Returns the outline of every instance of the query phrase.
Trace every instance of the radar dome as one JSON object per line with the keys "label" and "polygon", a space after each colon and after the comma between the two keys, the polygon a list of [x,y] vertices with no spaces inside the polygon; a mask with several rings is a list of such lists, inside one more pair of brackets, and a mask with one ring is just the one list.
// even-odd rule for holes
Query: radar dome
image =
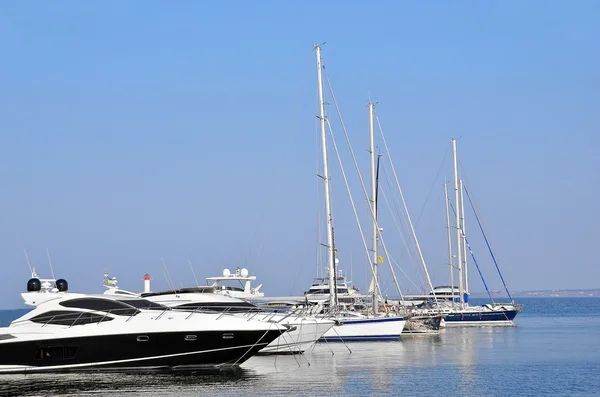
{"label": "radar dome", "polygon": [[36,292],[41,290],[41,283],[39,279],[37,278],[33,278],[27,281],[27,291],[30,292]]}
{"label": "radar dome", "polygon": [[223,271],[223,276],[226,277],[230,276],[230,274],[231,274],[229,269],[225,268]]}
{"label": "radar dome", "polygon": [[64,279],[58,279],[56,282],[56,289],[57,287],[58,291],[65,292],[68,290],[68,284],[66,280]]}
{"label": "radar dome", "polygon": [[249,274],[247,269],[246,268],[242,268],[241,271],[241,276],[244,277],[248,277],[248,273]]}
{"label": "radar dome", "polygon": [[338,258],[335,258],[335,263],[336,265],[340,263],[338,262],[340,262]]}

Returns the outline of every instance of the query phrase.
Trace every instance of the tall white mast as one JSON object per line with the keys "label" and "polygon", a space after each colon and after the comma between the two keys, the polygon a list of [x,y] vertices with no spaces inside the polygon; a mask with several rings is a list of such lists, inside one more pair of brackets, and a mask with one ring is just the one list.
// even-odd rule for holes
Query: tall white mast
{"label": "tall white mast", "polygon": [[337,310],[335,278],[335,252],[333,236],[333,224],[331,208],[330,187],[330,181],[328,165],[327,148],[327,142],[325,122],[325,105],[323,97],[322,68],[321,47],[315,43],[313,48],[315,49],[317,64],[318,91],[320,115],[318,117],[320,121],[321,143],[322,149],[323,171],[322,178],[324,182],[325,214],[326,218],[327,232],[328,266],[330,301],[330,311]]}
{"label": "tall white mast", "polygon": [[[446,211],[446,222],[448,242],[449,266],[450,278],[451,290],[451,294],[454,295],[454,274],[453,263],[452,250],[451,229],[449,209],[449,197],[447,187],[447,182],[444,182],[445,201],[446,201],[445,205]],[[453,303],[455,298],[452,298]]]}
{"label": "tall white mast", "polygon": [[467,254],[466,233],[465,229],[464,206],[464,199],[463,182],[462,178],[459,182],[460,193],[461,221],[462,240],[463,256],[463,266],[462,266],[464,274],[464,287],[467,294],[469,293],[468,275],[467,258]]}
{"label": "tall white mast", "polygon": [[378,242],[377,205],[376,201],[377,195],[377,186],[375,164],[374,126],[373,120],[374,106],[373,102],[368,104],[369,114],[370,151],[371,188],[371,197],[370,201],[371,205],[373,222],[372,223],[372,246],[373,256],[372,267],[373,271],[371,284],[373,293],[373,311],[376,315],[379,309],[378,304],[379,299],[377,291],[378,289]]}
{"label": "tall white mast", "polygon": [[462,270],[462,254],[461,243],[462,238],[460,216],[459,184],[458,179],[457,154],[456,145],[456,140],[452,139],[453,154],[454,176],[455,205],[456,222],[457,242],[457,262],[458,268],[459,288],[460,302],[462,307],[464,303],[463,271]]}

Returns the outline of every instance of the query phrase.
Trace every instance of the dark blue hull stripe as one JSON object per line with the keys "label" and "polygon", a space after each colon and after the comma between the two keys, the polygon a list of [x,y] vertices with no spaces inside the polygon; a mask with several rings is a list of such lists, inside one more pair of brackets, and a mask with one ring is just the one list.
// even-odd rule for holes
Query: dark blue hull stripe
{"label": "dark blue hull stripe", "polygon": [[514,319],[518,312],[517,310],[507,310],[509,311],[493,312],[484,312],[452,313],[448,315],[445,319],[446,322],[482,322],[505,321],[511,321]]}

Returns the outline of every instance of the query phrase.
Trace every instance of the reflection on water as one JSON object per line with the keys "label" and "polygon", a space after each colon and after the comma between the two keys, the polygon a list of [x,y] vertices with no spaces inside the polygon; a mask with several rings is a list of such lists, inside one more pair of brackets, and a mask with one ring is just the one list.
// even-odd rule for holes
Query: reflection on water
{"label": "reflection on water", "polygon": [[441,331],[439,335],[421,335],[403,336],[399,342],[357,343],[345,345],[338,343],[321,343],[305,355],[254,357],[237,370],[180,372],[101,372],[58,374],[7,375],[0,376],[0,396],[74,395],[85,396],[119,395],[192,396],[209,394],[274,396],[291,395],[315,395],[328,397],[342,395],[386,395],[429,396],[434,395],[491,396],[538,395],[593,395],[600,387],[600,355],[600,340],[596,336],[600,321],[600,317],[523,317],[517,327],[451,328]]}
{"label": "reflection on water", "polygon": [[118,395],[125,394],[132,395],[150,393],[157,395],[178,395],[177,390],[183,389],[187,390],[201,384],[207,391],[212,386],[225,386],[235,384],[246,376],[247,369],[240,368],[236,370],[218,371],[170,372],[96,372],[53,374],[4,375],[0,379],[1,388],[0,395],[5,396],[21,395],[26,396],[51,395],[55,396],[64,395],[100,395],[104,392],[114,395],[114,391],[118,389]]}

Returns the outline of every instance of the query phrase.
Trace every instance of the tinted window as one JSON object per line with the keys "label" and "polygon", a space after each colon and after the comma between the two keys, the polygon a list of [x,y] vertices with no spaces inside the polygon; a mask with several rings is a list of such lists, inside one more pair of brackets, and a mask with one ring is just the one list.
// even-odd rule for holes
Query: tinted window
{"label": "tinted window", "polygon": [[127,299],[129,300],[120,301],[118,302],[123,302],[125,304],[133,306],[139,309],[156,310],[166,310],[169,308],[167,307],[162,305],[145,299]]}
{"label": "tinted window", "polygon": [[50,311],[31,318],[31,321],[44,324],[63,325],[69,326],[103,322],[112,320],[114,319],[106,315],[86,312],[64,311]]}
{"label": "tinted window", "polygon": [[61,302],[60,301],[60,306],[108,312],[118,315],[129,316],[139,313],[139,311],[129,305],[116,300],[93,298],[78,298]]}
{"label": "tinted window", "polygon": [[247,302],[196,302],[192,303],[188,303],[176,306],[176,309],[189,310],[209,310],[223,312],[223,311],[230,312],[243,312],[260,311],[260,309],[254,305]]}

